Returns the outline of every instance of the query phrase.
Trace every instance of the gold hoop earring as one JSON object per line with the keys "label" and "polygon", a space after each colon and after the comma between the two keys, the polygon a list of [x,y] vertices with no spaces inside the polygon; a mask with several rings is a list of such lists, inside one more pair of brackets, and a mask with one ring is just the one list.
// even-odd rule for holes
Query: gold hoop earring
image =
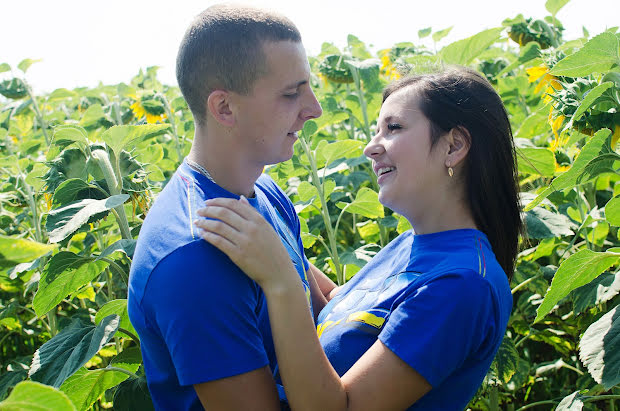
{"label": "gold hoop earring", "polygon": [[453,177],[454,172],[452,167],[448,167],[448,173],[451,178]]}

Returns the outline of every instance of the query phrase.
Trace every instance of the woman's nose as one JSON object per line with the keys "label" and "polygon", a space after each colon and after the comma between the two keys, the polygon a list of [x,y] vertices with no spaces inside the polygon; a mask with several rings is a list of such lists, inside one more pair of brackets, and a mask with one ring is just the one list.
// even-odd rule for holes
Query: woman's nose
{"label": "woman's nose", "polygon": [[363,153],[366,157],[371,158],[372,158],[383,153],[385,150],[382,144],[380,144],[380,139],[378,136],[374,136],[364,149]]}

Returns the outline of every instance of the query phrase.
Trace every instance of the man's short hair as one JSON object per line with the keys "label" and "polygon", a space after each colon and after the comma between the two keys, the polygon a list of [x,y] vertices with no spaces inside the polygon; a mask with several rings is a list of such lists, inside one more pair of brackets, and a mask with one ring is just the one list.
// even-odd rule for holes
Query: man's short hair
{"label": "man's short hair", "polygon": [[267,72],[265,56],[263,50],[263,42],[288,41],[301,42],[301,36],[294,24],[287,18],[274,12],[242,6],[216,5],[205,10],[193,20],[182,39],[177,56],[176,67],[177,80],[181,91],[197,123],[201,124],[206,121],[206,101],[212,91],[222,89],[245,95],[250,93],[256,80]]}

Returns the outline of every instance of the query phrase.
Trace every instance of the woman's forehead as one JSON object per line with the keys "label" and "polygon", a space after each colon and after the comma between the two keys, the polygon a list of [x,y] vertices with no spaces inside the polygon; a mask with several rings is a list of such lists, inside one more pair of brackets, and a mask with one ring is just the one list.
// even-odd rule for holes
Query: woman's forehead
{"label": "woman's forehead", "polygon": [[380,115],[382,118],[387,117],[409,115],[413,114],[415,112],[420,112],[419,107],[419,94],[414,87],[405,87],[405,88],[398,90],[393,93],[386,99],[381,108]]}

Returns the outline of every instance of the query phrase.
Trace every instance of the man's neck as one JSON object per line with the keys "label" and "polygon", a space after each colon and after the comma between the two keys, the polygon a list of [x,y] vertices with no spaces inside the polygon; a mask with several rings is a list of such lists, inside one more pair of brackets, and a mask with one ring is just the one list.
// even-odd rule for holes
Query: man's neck
{"label": "man's neck", "polygon": [[254,184],[262,172],[264,166],[250,163],[247,159],[246,151],[233,136],[214,132],[208,133],[197,129],[188,158],[206,169],[216,183],[221,187],[235,194],[253,198],[254,192]]}

